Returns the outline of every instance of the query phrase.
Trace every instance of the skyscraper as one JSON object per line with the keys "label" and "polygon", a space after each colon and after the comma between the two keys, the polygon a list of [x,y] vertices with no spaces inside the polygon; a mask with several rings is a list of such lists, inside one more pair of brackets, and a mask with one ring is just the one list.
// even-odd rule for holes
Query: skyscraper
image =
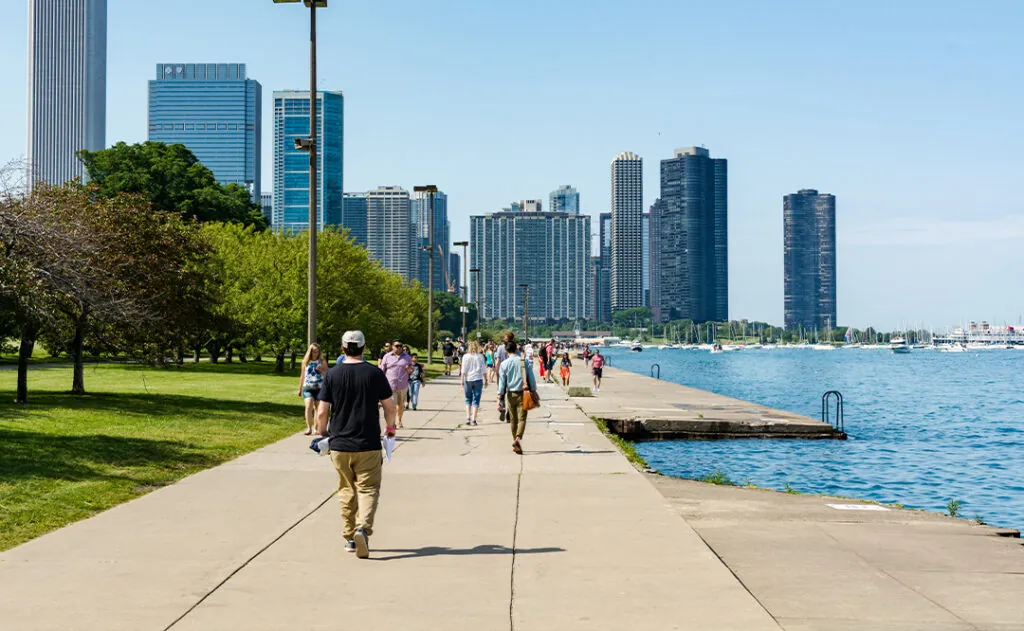
{"label": "skyscraper", "polygon": [[261,211],[268,225],[270,225],[272,221],[272,214],[273,196],[272,192],[261,192],[260,199]]}
{"label": "skyscraper", "polygon": [[[430,194],[425,192],[413,192],[411,198],[411,215],[414,225],[415,253],[418,263],[416,277],[424,287],[428,287],[430,234]],[[437,290],[446,290],[445,256],[451,251],[450,226],[447,207],[447,195],[439,190],[434,196],[434,220],[433,224],[434,266],[433,288]]]}
{"label": "skyscraper", "polygon": [[602,322],[611,322],[612,309],[611,288],[612,240],[612,213],[600,213],[599,218],[599,256],[600,262],[594,300],[596,304],[597,319]]}
{"label": "skyscraper", "polygon": [[819,194],[817,190],[806,189],[784,196],[784,320],[786,329],[795,329],[799,326],[809,329],[825,329],[837,326],[836,283],[836,246],[835,197],[830,194]]}
{"label": "skyscraper", "polygon": [[371,257],[380,262],[384,268],[399,274],[408,280],[416,279],[417,259],[414,249],[413,227],[410,209],[410,197],[408,191],[398,186],[382,186],[366,193],[367,203],[367,248]]}
{"label": "skyscraper", "polygon": [[642,158],[629,151],[618,155],[611,164],[611,312],[643,306],[642,275],[642,217],[643,213]]}
{"label": "skyscraper", "polygon": [[655,200],[647,214],[649,218],[649,237],[648,241],[649,263],[648,262],[650,308],[655,322],[662,321],[661,313],[660,278],[661,260],[660,262],[661,242],[660,238],[661,232],[661,216],[663,205],[660,198]]}
{"label": "skyscraper", "polygon": [[648,212],[643,214],[642,219],[642,237],[641,242],[642,254],[641,258],[642,262],[642,281],[643,303],[643,307],[650,307],[651,289],[651,267],[650,244],[650,224],[651,214]]}
{"label": "skyscraper", "polygon": [[461,272],[461,254],[451,251],[448,255],[448,274],[449,286],[448,288],[450,292],[460,296],[462,291]]}
{"label": "skyscraper", "polygon": [[523,292],[519,285],[528,284],[530,288],[530,320],[587,318],[591,312],[590,273],[590,216],[560,212],[516,212],[505,210],[491,214],[471,217],[471,236],[470,267],[480,269],[479,287],[473,286],[471,301],[477,302],[482,292],[486,319],[517,318],[523,316]]}
{"label": "skyscraper", "polygon": [[349,231],[350,237],[363,247],[367,247],[367,224],[368,218],[367,197],[365,193],[344,193],[341,226]]}
{"label": "skyscraper", "polygon": [[661,193],[658,218],[659,252],[657,256],[660,272],[658,283],[659,309],[662,319],[690,319],[696,322],[728,320],[727,217],[727,160],[712,159],[707,149],[700,147],[676,149],[674,158],[661,160]]}
{"label": "skyscraper", "polygon": [[580,210],[580,197],[578,192],[574,187],[567,185],[562,185],[556,190],[551,192],[549,196],[549,201],[550,211],[555,212],[564,212],[572,214],[579,214]]}
{"label": "skyscraper", "polygon": [[107,37],[107,0],[69,0],[61,3],[51,0],[30,0],[28,8],[28,87],[27,156],[29,182],[43,181],[57,185],[77,177],[86,177],[85,169],[75,154],[81,150],[97,151],[105,148]]}
{"label": "skyscraper", "polygon": [[[294,147],[294,139],[309,137],[310,96],[308,91],[275,91],[273,95],[274,105],[274,171],[273,228],[277,230],[300,231],[308,229],[309,205],[309,154]],[[344,98],[341,91],[317,91],[317,140],[318,158],[317,211],[318,229],[341,224],[343,202],[343,120]]]}
{"label": "skyscraper", "polygon": [[176,64],[166,63],[156,65],[156,79],[149,82],[148,121],[149,140],[169,144],[181,144],[187,147],[203,165],[210,169],[221,184],[237,184],[249,189],[255,201],[261,199],[261,170],[262,88],[258,82],[247,78],[245,64],[231,63],[200,63]]}

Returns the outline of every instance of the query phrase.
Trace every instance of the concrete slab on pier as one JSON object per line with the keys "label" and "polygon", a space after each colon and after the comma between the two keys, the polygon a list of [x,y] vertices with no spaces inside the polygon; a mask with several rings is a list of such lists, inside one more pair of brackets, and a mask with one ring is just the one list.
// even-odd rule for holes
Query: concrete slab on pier
{"label": "concrete slab on pier", "polygon": [[812,418],[613,368],[605,367],[601,390],[592,397],[576,397],[572,399],[587,415],[605,421],[613,432],[631,440],[677,439],[773,438],[840,439],[846,437],[830,425]]}

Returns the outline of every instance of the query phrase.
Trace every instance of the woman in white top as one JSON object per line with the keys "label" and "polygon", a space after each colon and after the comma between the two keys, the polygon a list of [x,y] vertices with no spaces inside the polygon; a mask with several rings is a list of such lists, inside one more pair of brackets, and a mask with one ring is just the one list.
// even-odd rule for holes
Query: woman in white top
{"label": "woman in white top", "polygon": [[480,351],[479,342],[473,341],[469,343],[469,350],[460,360],[460,380],[464,388],[467,418],[467,425],[476,426],[478,411],[483,390],[487,380],[487,371],[486,360]]}

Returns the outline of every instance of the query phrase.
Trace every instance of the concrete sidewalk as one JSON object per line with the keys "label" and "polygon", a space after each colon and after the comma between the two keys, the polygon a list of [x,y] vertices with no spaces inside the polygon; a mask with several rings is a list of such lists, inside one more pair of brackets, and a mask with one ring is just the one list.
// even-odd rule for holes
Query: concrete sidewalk
{"label": "concrete sidewalk", "polygon": [[333,471],[328,460],[310,454],[305,436],[296,436],[0,554],[0,629],[260,630],[337,628],[450,630],[457,629],[779,629],[776,622],[657,491],[554,386],[542,386],[543,407],[531,415],[521,458],[512,453],[508,426],[496,422],[493,386],[486,391],[482,426],[465,428],[461,389],[455,379],[439,379],[423,388],[421,410],[407,414],[395,460],[387,465],[371,560],[360,561],[343,551]]}

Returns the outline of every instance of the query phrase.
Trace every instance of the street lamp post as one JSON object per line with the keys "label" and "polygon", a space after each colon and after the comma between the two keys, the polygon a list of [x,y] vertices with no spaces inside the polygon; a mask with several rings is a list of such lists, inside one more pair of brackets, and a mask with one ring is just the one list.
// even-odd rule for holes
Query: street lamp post
{"label": "street lamp post", "polygon": [[484,296],[479,281],[480,275],[482,271],[480,268],[471,268],[469,272],[476,275],[474,278],[474,289],[476,293],[477,319],[477,323],[476,321],[478,331],[482,328],[483,310]]}
{"label": "street lamp post", "polygon": [[463,268],[461,288],[463,300],[462,315],[462,336],[463,340],[467,340],[467,326],[466,321],[468,309],[467,282],[467,253],[468,241],[453,242],[453,246],[464,248],[462,258]]}
{"label": "street lamp post", "polygon": [[433,293],[434,247],[434,198],[438,188],[434,185],[425,185],[421,186],[414,186],[414,192],[424,192],[428,193],[429,199],[429,238],[429,245],[425,248],[428,252],[428,321],[427,344],[427,364],[432,366],[433,348]]}
{"label": "street lamp post", "polygon": [[529,285],[525,283],[518,285],[524,289],[524,312],[523,319],[524,341],[529,340],[528,331],[528,315],[529,293]]}
{"label": "street lamp post", "polygon": [[[317,219],[318,215],[317,174],[317,104],[316,9],[327,7],[327,0],[301,0],[305,5],[310,11],[310,129],[309,138],[295,138],[295,149],[309,152],[309,189],[308,270],[308,290],[307,301],[308,305],[307,332],[308,345],[315,343],[317,338],[316,328],[317,322],[317,291],[316,287],[317,267]],[[296,3],[300,0],[273,0],[277,3]]]}

